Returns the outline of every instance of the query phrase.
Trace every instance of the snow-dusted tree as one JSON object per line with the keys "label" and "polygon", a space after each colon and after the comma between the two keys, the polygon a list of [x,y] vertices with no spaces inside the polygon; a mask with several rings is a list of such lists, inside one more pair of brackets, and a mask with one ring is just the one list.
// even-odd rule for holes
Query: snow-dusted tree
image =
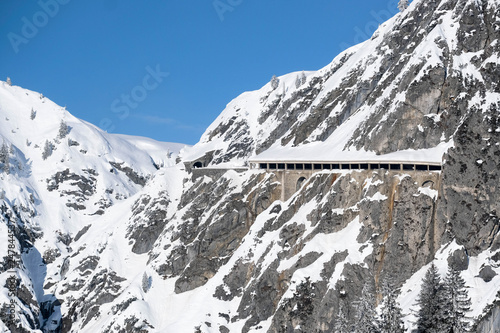
{"label": "snow-dusted tree", "polygon": [[397,301],[397,297],[399,293],[399,288],[396,288],[395,281],[391,278],[387,278],[383,285],[383,298],[380,319],[379,328],[379,332],[384,333],[404,333],[405,329],[403,321],[403,316],[402,311]]}
{"label": "snow-dusted tree", "polygon": [[8,147],[6,143],[4,142],[1,147],[0,150],[0,163],[4,163],[6,159],[8,156]]}
{"label": "snow-dusted tree", "polygon": [[291,317],[299,318],[302,323],[305,323],[308,318],[310,318],[314,310],[314,297],[316,296],[315,291],[315,286],[311,282],[309,277],[305,277],[305,281],[303,281],[299,284],[296,289],[291,300],[292,303],[295,303],[294,309],[291,313]]}
{"label": "snow-dusted tree", "polygon": [[400,0],[398,4],[398,8],[400,11],[401,12],[405,11],[409,6],[409,0]]}
{"label": "snow-dusted tree", "polygon": [[152,282],[152,278],[145,272],[143,273],[142,282],[142,288],[145,293],[147,293],[151,287]]}
{"label": "snow-dusted tree", "polygon": [[275,75],[274,74],[271,80],[271,86],[273,89],[274,90],[278,88],[280,82],[279,78],[275,77],[277,76]]}
{"label": "snow-dusted tree", "polygon": [[298,75],[297,75],[295,83],[296,87],[297,88],[298,88],[305,83],[307,79],[305,74],[303,70],[302,73]]}
{"label": "snow-dusted tree", "polygon": [[8,174],[10,171],[10,166],[9,149],[6,143],[4,142],[1,147],[0,150],[0,162],[3,164],[2,169],[4,172]]}
{"label": "snow-dusted tree", "polygon": [[307,79],[304,71],[302,71],[301,76],[301,84],[305,84]]}
{"label": "snow-dusted tree", "polygon": [[5,163],[3,165],[3,170],[6,174],[10,174],[10,163],[8,158]]}
{"label": "snow-dusted tree", "polygon": [[10,77],[7,77],[6,82],[9,86],[12,86],[12,83]]}
{"label": "snow-dusted tree", "polygon": [[51,156],[53,150],[53,146],[52,143],[47,140],[46,140],[42,154],[42,158],[45,160],[50,156]]}
{"label": "snow-dusted tree", "polygon": [[355,328],[355,333],[371,333],[378,332],[377,319],[375,308],[375,298],[372,286],[368,283],[366,283],[363,288],[361,296],[359,300],[355,303],[356,309],[356,318],[357,320]]}
{"label": "snow-dusted tree", "polygon": [[422,283],[422,287],[416,302],[419,307],[417,323],[417,332],[428,333],[438,333],[443,332],[444,318],[444,312],[443,285],[436,267],[433,263],[426,273]]}
{"label": "snow-dusted tree", "polygon": [[442,332],[465,333],[470,331],[469,323],[466,318],[466,314],[470,311],[471,303],[465,284],[464,279],[460,276],[460,272],[450,266],[446,277],[444,280],[444,296],[445,306],[444,310],[445,318],[445,328]]}
{"label": "snow-dusted tree", "polygon": [[350,333],[352,332],[350,328],[349,327],[348,310],[347,306],[344,301],[340,300],[339,305],[339,309],[337,317],[335,323],[334,327],[334,331],[337,333]]}
{"label": "snow-dusted tree", "polygon": [[35,119],[36,115],[36,111],[32,108],[31,110],[30,119],[33,120]]}
{"label": "snow-dusted tree", "polygon": [[61,119],[59,130],[58,136],[62,139],[62,138],[66,137],[66,136],[69,132],[69,128],[67,124],[62,120]]}

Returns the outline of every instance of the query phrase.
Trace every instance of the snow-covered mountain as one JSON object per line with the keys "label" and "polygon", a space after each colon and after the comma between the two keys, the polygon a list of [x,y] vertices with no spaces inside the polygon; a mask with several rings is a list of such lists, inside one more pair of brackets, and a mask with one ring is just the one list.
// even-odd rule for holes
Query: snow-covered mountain
{"label": "snow-covered mountain", "polygon": [[[38,93],[0,82],[0,132],[5,148],[0,150],[1,222],[0,227],[2,265],[0,302],[3,306],[0,329],[19,332],[333,332],[341,304],[352,306],[346,318],[355,323],[355,307],[365,283],[373,286],[380,301],[383,282],[391,276],[401,291],[398,297],[408,330],[415,328],[416,301],[424,274],[433,262],[443,276],[449,265],[461,271],[472,301],[471,316],[476,333],[500,331],[500,238],[499,234],[500,118],[500,9],[498,0],[414,0],[408,9],[382,24],[371,39],[338,55],[331,64],[316,72],[296,72],[277,78],[259,90],[245,93],[231,101],[194,147],[154,142],[148,139],[108,134],[74,117]],[[255,161],[381,160],[442,162],[442,171],[364,170],[323,170],[312,174],[289,200],[281,200],[285,185],[279,173],[256,169],[234,169]],[[20,254],[20,266],[7,271],[9,250]],[[14,321],[10,323],[7,314],[10,304],[15,304]],[[213,168],[190,170],[193,163],[199,162]],[[15,294],[9,293],[9,281],[15,281]]]}

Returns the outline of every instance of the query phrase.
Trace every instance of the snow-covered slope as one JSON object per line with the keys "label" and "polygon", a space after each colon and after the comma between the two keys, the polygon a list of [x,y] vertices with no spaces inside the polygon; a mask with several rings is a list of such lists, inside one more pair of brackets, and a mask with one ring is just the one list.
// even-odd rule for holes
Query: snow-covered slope
{"label": "snow-covered slope", "polygon": [[[1,161],[0,244],[8,244],[8,225],[15,226],[13,240],[17,253],[22,253],[21,265],[13,271],[6,271],[8,245],[0,249],[0,256],[4,258],[0,284],[15,276],[16,294],[0,293],[0,304],[15,304],[14,325],[2,314],[0,328],[33,332],[333,332],[341,305],[349,308],[347,321],[355,323],[355,305],[365,284],[372,286],[381,300],[383,282],[391,276],[401,292],[398,297],[408,330],[415,328],[415,303],[425,271],[434,263],[442,275],[450,265],[466,280],[473,307],[469,314],[477,332],[498,332],[500,317],[500,238],[499,234],[500,120],[500,16],[498,0],[413,0],[409,9],[383,24],[371,39],[344,52],[320,71],[290,73],[256,91],[244,93],[232,101],[193,148],[161,143],[146,139],[108,134],[74,117],[39,94],[0,82],[0,134],[8,149],[9,168]],[[283,201],[284,175],[258,170],[227,170],[221,167],[240,166],[256,160],[412,160],[444,162],[441,172],[413,172],[377,170],[343,171],[326,170],[307,175],[290,199]],[[184,170],[184,164],[200,161],[220,169]],[[61,121],[70,129],[60,134]],[[47,141],[52,154],[44,154]]]}
{"label": "snow-covered slope", "polygon": [[[38,93],[0,82],[0,145],[4,145],[8,152],[7,163],[3,162],[0,183],[2,201],[3,221],[17,224],[16,235],[19,242],[16,249],[19,255],[23,249],[23,269],[16,273],[28,286],[39,304],[52,298],[42,286],[52,279],[54,273],[57,282],[62,278],[59,269],[73,250],[68,244],[81,229],[98,221],[117,205],[123,211],[122,203],[140,191],[159,169],[173,166],[178,153],[185,145],[158,142],[145,138],[109,134],[88,123],[74,117],[64,109]],[[7,255],[7,224],[2,224],[2,257]],[[55,261],[59,261],[59,268],[54,265],[51,270],[37,268]],[[8,304],[9,298],[3,293],[1,302]],[[36,313],[28,315],[35,321],[42,320],[35,315]],[[104,224],[106,229],[112,226]],[[62,125],[67,130],[60,130]]]}

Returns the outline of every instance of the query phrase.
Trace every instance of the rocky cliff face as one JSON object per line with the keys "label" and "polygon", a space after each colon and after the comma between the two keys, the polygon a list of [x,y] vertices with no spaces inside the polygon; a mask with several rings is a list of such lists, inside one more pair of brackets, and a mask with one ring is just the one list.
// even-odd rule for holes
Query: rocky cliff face
{"label": "rocky cliff face", "polygon": [[[460,270],[469,287],[476,333],[496,332],[499,320],[500,256],[498,175],[500,168],[500,81],[499,60],[500,14],[498,1],[448,0],[434,1],[414,0],[409,9],[382,25],[370,40],[345,52],[319,72],[295,73],[281,77],[277,88],[269,84],[258,91],[246,93],[232,101],[195,146],[181,152],[176,166],[171,158],[145,150],[141,156],[101,148],[126,145],[133,153],[144,147],[138,141],[106,135],[71,118],[69,140],[57,138],[57,125],[70,114],[62,112],[49,121],[54,132],[27,136],[31,120],[2,126],[4,140],[13,144],[8,172],[2,172],[2,243],[7,245],[8,225],[13,225],[15,249],[21,264],[12,272],[7,270],[8,248],[0,249],[4,258],[0,280],[7,289],[9,277],[15,276],[16,295],[0,294],[5,310],[12,301],[17,307],[13,323],[3,314],[1,326],[17,332],[333,332],[340,304],[349,306],[348,319],[354,323],[354,306],[365,284],[373,286],[379,296],[383,281],[391,276],[401,290],[398,300],[404,310],[406,327],[414,327],[415,300],[425,271],[433,261],[444,274],[448,264]],[[414,150],[421,152],[447,146],[442,152],[442,172],[369,170],[357,171],[319,171],[308,178],[288,201],[281,201],[282,179],[273,173],[258,170],[192,173],[183,166],[197,159],[210,166],[239,166],[259,153],[323,151],[383,154]],[[2,84],[0,106],[12,120],[20,109],[45,108],[38,99],[20,99],[25,91]],[[51,140],[56,148],[47,160],[40,158],[45,140]],[[84,137],[101,137],[97,146],[84,142]],[[46,166],[57,161],[57,171]]]}

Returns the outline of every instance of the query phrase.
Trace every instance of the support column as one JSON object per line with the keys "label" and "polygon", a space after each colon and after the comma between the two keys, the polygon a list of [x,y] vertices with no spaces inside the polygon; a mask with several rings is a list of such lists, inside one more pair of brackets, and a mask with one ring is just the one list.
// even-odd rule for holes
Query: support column
{"label": "support column", "polygon": [[282,187],[281,200],[283,203],[285,200],[285,195],[286,181],[286,177],[285,175],[287,171],[286,170],[282,172],[281,183]]}

